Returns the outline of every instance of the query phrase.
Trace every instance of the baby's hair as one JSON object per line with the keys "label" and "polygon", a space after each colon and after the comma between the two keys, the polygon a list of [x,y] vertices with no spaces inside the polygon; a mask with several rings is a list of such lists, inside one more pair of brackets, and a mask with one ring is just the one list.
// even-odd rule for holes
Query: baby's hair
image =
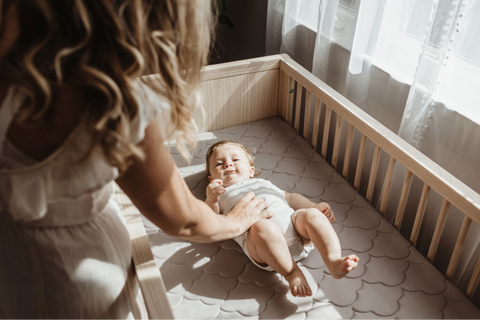
{"label": "baby's hair", "polygon": [[[244,150],[247,155],[249,159],[251,167],[252,166],[254,166],[255,152],[255,150],[244,146],[244,145],[238,142],[234,141],[223,140],[217,142],[210,147],[207,152],[206,157],[206,175],[210,177],[210,170],[209,165],[210,163],[210,159],[214,151],[219,147],[224,145],[229,144],[240,147],[243,151]],[[255,167],[255,176],[256,176],[260,175],[261,171],[261,169],[257,167]]]}

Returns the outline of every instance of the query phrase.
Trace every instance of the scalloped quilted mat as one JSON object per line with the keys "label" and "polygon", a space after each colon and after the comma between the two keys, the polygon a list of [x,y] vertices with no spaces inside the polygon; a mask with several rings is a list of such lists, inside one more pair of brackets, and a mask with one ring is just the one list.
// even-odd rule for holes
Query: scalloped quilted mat
{"label": "scalloped quilted mat", "polygon": [[189,166],[175,150],[171,150],[181,173],[194,195],[204,201],[207,183],[205,176],[205,154],[210,145],[220,140],[236,140],[256,149],[256,165],[262,169],[260,177],[271,181],[284,191],[301,193],[315,202],[325,201],[329,203],[335,212],[337,222],[333,225],[339,237],[344,255],[355,253],[360,257],[359,266],[345,278],[337,280],[330,275],[318,251],[314,250],[309,257],[298,262],[311,272],[320,289],[311,297],[296,298],[289,293],[287,283],[279,274],[261,270],[253,265],[233,240],[210,244],[199,244],[168,236],[147,220],[144,221],[152,251],[162,274],[175,318],[224,319],[298,319],[339,318],[480,318],[480,311],[438,271],[374,209],[301,137],[285,122],[278,117],[265,120],[199,135],[199,145]]}

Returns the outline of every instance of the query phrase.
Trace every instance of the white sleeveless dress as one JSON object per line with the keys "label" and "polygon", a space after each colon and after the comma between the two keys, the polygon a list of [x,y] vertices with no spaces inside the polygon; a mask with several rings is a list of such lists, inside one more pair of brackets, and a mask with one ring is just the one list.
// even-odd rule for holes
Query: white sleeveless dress
{"label": "white sleeveless dress", "polygon": [[[134,273],[129,235],[119,208],[113,198],[113,181],[118,175],[118,170],[107,164],[98,145],[86,160],[80,161],[89,149],[91,138],[82,121],[61,146],[52,155],[40,162],[34,161],[15,148],[5,136],[15,111],[22,102],[23,95],[11,87],[0,108],[0,318],[147,318],[147,311]],[[149,88],[137,81],[139,113],[133,121],[131,131],[131,141],[138,143],[143,139],[145,129],[161,108],[169,108],[167,103],[158,99]]]}

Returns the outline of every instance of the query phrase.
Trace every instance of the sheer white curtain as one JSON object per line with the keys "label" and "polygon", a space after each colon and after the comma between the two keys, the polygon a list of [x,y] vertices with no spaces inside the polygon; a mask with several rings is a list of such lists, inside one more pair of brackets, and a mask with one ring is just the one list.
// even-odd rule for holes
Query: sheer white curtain
{"label": "sheer white curtain", "polygon": [[[374,117],[476,191],[480,193],[480,0],[270,0],[267,22],[267,54],[285,52],[317,76]],[[478,257],[479,232],[473,232],[467,241],[465,251],[454,280],[462,286],[466,286],[464,275],[470,275]],[[421,241],[431,239],[441,203],[433,194],[430,198],[417,248],[425,254],[429,247]],[[462,221],[461,216],[452,209],[448,219],[449,227],[440,245],[445,257],[449,257]],[[408,236],[413,224],[413,217],[406,216],[401,231]],[[411,204],[417,203],[422,186],[413,184]],[[440,270],[445,271],[449,261],[440,254],[435,263]],[[395,212],[387,213],[387,219],[393,222]],[[391,192],[400,192],[401,185]],[[399,169],[397,180],[402,181]],[[384,163],[380,171],[387,169]]]}

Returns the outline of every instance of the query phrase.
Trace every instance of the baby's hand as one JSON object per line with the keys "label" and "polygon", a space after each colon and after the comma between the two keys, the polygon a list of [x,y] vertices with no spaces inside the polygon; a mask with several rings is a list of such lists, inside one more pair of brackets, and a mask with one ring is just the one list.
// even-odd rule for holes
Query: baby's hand
{"label": "baby's hand", "polygon": [[219,200],[218,197],[225,192],[225,188],[223,186],[223,180],[219,179],[215,179],[211,181],[207,187],[206,192],[207,198],[206,202],[208,202],[212,204],[214,203],[218,203]]}
{"label": "baby's hand", "polygon": [[336,220],[334,216],[334,214],[331,208],[328,203],[322,202],[318,204],[317,203],[316,208],[319,210],[327,217],[330,222],[336,222]]}

